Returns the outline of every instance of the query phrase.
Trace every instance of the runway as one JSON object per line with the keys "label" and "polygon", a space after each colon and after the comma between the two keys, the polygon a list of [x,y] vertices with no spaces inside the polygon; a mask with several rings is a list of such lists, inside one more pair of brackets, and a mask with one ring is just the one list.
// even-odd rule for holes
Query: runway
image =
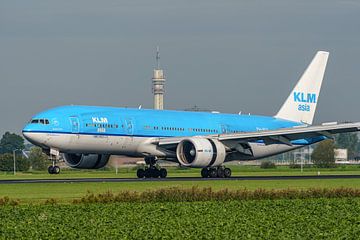
{"label": "runway", "polygon": [[247,180],[289,180],[312,179],[343,179],[360,178],[360,175],[310,175],[306,176],[239,176],[228,178],[212,178],[190,177],[170,177],[162,179],[160,178],[150,178],[146,179],[130,178],[77,178],[55,179],[18,179],[4,180],[0,180],[0,184],[17,184],[42,183],[88,183],[95,182],[93,183],[104,182],[151,182],[156,181],[160,182],[173,181],[216,181],[220,180],[231,181],[236,180],[240,181]]}

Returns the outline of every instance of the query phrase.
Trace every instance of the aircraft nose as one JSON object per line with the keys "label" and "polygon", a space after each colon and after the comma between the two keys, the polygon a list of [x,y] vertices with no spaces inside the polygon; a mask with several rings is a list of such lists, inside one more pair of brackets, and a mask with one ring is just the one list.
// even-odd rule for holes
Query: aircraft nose
{"label": "aircraft nose", "polygon": [[44,140],[41,134],[34,132],[29,125],[27,125],[23,128],[22,133],[23,135],[25,139],[26,139],[30,142],[36,145],[38,145],[43,144]]}
{"label": "aircraft nose", "polygon": [[23,129],[22,133],[25,139],[30,140],[31,137],[29,136],[31,135],[30,132],[27,131]]}
{"label": "aircraft nose", "polygon": [[31,132],[31,128],[30,130],[29,125],[27,125],[23,128],[22,133],[24,137],[25,138],[29,141],[31,142],[31,134],[32,136]]}

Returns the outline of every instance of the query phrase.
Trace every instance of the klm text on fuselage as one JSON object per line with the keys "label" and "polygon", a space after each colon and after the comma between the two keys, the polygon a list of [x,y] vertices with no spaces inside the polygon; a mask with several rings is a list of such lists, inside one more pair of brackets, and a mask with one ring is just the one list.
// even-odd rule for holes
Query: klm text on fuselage
{"label": "klm text on fuselage", "polygon": [[293,94],[294,98],[294,102],[297,102],[301,104],[298,104],[298,110],[301,111],[311,111],[311,105],[309,104],[316,103],[317,99],[317,97],[315,93],[314,93],[295,92]]}

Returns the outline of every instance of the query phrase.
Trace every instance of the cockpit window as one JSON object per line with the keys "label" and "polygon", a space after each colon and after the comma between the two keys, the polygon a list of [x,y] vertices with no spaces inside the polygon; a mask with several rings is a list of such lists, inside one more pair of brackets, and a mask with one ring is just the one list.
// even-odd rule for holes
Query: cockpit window
{"label": "cockpit window", "polygon": [[42,124],[46,125],[50,124],[48,119],[32,119],[30,122],[30,123],[35,124]]}

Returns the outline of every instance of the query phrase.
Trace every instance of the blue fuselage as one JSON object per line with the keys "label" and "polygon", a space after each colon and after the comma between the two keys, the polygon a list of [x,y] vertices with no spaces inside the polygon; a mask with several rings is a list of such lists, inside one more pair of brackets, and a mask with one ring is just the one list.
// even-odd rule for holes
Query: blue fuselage
{"label": "blue fuselage", "polygon": [[302,124],[272,117],[249,115],[225,114],[217,113],[157,110],[122,108],[106,107],[84,106],[64,106],[42,112],[34,116],[30,122],[24,127],[23,132],[59,133],[66,134],[83,134],[103,136],[122,136],[145,137],[170,137],[193,136],[243,132],[248,132],[268,130],[272,130],[297,126]]}

